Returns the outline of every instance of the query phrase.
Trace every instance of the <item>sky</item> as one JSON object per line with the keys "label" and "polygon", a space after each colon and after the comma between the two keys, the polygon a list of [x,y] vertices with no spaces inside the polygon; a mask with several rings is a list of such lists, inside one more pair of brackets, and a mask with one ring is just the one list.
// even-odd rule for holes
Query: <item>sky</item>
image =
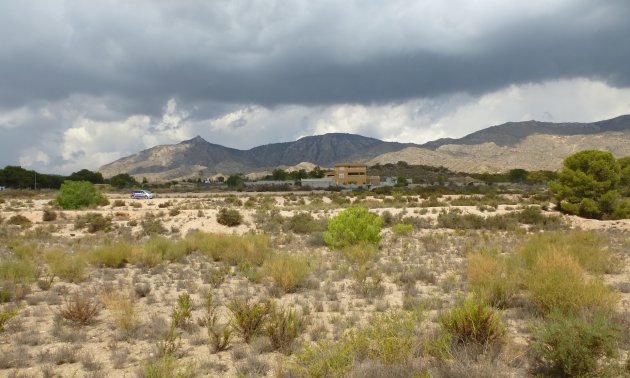
{"label": "sky", "polygon": [[105,164],[156,145],[176,143],[199,135],[210,142],[241,149],[331,132],[347,132],[393,141],[422,143],[442,137],[460,137],[480,129],[510,121],[592,122],[630,113],[630,1],[626,0],[321,0],[211,0],[101,0],[0,0],[0,166],[17,165],[45,172],[65,174],[85,168],[95,170]]}

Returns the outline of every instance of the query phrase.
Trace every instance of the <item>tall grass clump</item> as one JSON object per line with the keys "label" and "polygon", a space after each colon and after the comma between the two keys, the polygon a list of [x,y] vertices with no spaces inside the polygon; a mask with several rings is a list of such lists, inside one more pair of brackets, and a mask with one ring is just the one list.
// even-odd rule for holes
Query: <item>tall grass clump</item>
{"label": "tall grass clump", "polygon": [[597,274],[614,272],[617,268],[618,262],[609,250],[607,241],[604,236],[593,231],[573,231],[569,233],[539,233],[532,235],[520,249],[519,254],[528,268],[531,268],[535,263],[538,257],[547,253],[552,250],[562,250],[574,257],[585,270],[591,273]]}
{"label": "tall grass clump", "polygon": [[377,245],[381,239],[380,233],[381,229],[381,218],[376,215],[369,212],[367,208],[361,207],[352,207],[344,210],[338,215],[330,220],[328,224],[328,229],[324,234],[324,239],[327,245],[333,249],[341,249],[348,246],[364,243]]}
{"label": "tall grass clump", "polygon": [[264,261],[260,270],[260,275],[272,278],[276,285],[281,288],[286,292],[293,292],[297,288],[305,281],[309,274],[310,270],[308,263],[305,257],[294,253],[282,252],[278,252],[271,255]]}
{"label": "tall grass clump", "polygon": [[269,317],[264,330],[266,335],[269,337],[274,348],[283,352],[286,353],[290,351],[295,341],[305,329],[305,323],[301,315],[300,315],[294,310],[290,310],[282,308],[276,308],[275,304],[272,304]]}
{"label": "tall grass clump", "polygon": [[475,298],[470,298],[465,300],[455,307],[442,314],[439,318],[439,323],[443,332],[451,336],[451,339],[455,345],[485,345],[502,342],[506,333],[506,329],[502,321],[499,313],[494,309]]}
{"label": "tall grass clump", "polygon": [[582,268],[575,257],[562,249],[554,249],[538,256],[531,270],[525,274],[525,284],[531,295],[531,299],[542,313],[547,314],[557,311],[564,313],[578,313],[585,309],[600,309],[609,311],[614,309],[617,301],[617,297],[605,285],[599,278],[587,279]]}
{"label": "tall grass clump", "polygon": [[58,249],[47,251],[44,255],[44,260],[47,264],[51,274],[63,280],[70,282],[80,282],[85,279],[87,272],[86,268],[87,264],[83,255],[78,253],[69,253]]}
{"label": "tall grass clump", "polygon": [[363,265],[371,261],[375,261],[378,251],[378,247],[372,244],[361,243],[361,244],[347,246],[342,249],[342,253],[347,260],[354,264]]}
{"label": "tall grass clump", "polygon": [[29,284],[36,281],[38,274],[37,267],[33,260],[29,259],[22,259],[13,257],[6,259],[0,261],[0,281],[6,281],[15,284]]}
{"label": "tall grass clump", "polygon": [[101,299],[105,307],[110,313],[117,328],[126,336],[131,336],[136,330],[139,324],[140,318],[136,306],[135,295],[129,290],[127,291],[106,291],[101,295]]}
{"label": "tall grass clump", "polygon": [[223,261],[231,265],[248,266],[260,266],[270,253],[269,244],[269,236],[265,235],[252,235],[254,234],[241,235],[211,234],[207,233],[198,232],[190,235],[185,239],[190,239],[194,247],[203,254],[210,257],[216,261]]}
{"label": "tall grass clump", "polygon": [[508,259],[495,254],[478,252],[477,253],[469,254],[467,258],[468,262],[467,270],[468,282],[473,292],[483,301],[495,307],[502,308],[507,307],[517,294],[519,289],[518,273],[513,265]]}
{"label": "tall grass clump", "polygon": [[88,259],[90,263],[96,266],[100,266],[112,268],[120,268],[130,261],[132,253],[132,245],[125,243],[115,243],[110,245],[106,245],[87,252]]}

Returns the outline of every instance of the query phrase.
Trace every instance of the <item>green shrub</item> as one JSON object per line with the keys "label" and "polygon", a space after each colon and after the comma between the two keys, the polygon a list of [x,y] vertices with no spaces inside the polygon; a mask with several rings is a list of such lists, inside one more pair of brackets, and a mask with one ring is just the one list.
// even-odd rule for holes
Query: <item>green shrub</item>
{"label": "green shrub", "polygon": [[303,331],[305,327],[302,317],[293,310],[277,309],[273,303],[265,329],[265,334],[269,337],[274,348],[285,353],[289,352],[293,344]]}
{"label": "green shrub", "polygon": [[239,211],[234,209],[221,208],[217,216],[217,222],[222,225],[230,227],[238,226],[243,222],[243,218]]}
{"label": "green shrub", "polygon": [[32,226],[32,222],[26,217],[20,214],[16,214],[9,218],[6,223],[10,225],[17,225],[24,229],[29,228]]}
{"label": "green shrub", "polygon": [[324,239],[328,246],[333,249],[340,249],[347,246],[363,243],[377,245],[380,241],[381,220],[378,216],[371,213],[365,208],[361,207],[352,207],[342,211],[339,215],[330,220],[328,226],[328,231],[324,233]]}
{"label": "green shrub", "polygon": [[502,322],[499,313],[491,307],[474,298],[469,298],[443,314],[439,318],[439,323],[443,332],[450,334],[455,345],[467,345],[471,344],[482,345],[493,343],[501,342],[506,332],[505,327]]}
{"label": "green shrub", "polygon": [[279,252],[271,255],[263,262],[260,273],[264,276],[272,278],[278,287],[282,288],[286,292],[292,292],[304,282],[308,276],[310,269],[305,257],[293,253],[283,252]]}
{"label": "green shrub", "polygon": [[271,303],[268,301],[252,302],[250,303],[249,299],[235,299],[229,303],[227,307],[232,311],[234,317],[236,329],[237,329],[247,344],[253,337],[257,336],[269,314],[271,310]]}
{"label": "green shrub", "polygon": [[596,312],[592,314],[568,315],[557,313],[552,314],[549,320],[535,329],[534,335],[535,339],[533,350],[543,361],[562,374],[568,376],[599,376],[601,372],[601,363],[606,361],[603,357],[612,358],[617,356],[617,345],[620,339],[620,329],[618,325],[614,324],[608,316],[600,312]]}
{"label": "green shrub", "polygon": [[413,225],[404,223],[396,223],[392,228],[392,230],[395,235],[402,236],[407,236],[413,233]]}
{"label": "green shrub", "polygon": [[58,204],[64,209],[77,209],[107,204],[107,200],[92,183],[85,181],[75,181],[67,180],[60,186],[60,193],[56,199]]}
{"label": "green shrub", "polygon": [[44,253],[44,258],[50,270],[51,274],[69,282],[80,282],[84,280],[86,275],[86,261],[82,255],[75,253],[67,253],[62,250],[52,250]]}
{"label": "green shrub", "polygon": [[77,216],[74,225],[75,229],[81,229],[86,228],[89,233],[95,233],[99,231],[107,231],[111,230],[112,226],[112,218],[109,216],[105,217],[98,213],[86,213],[88,214]]}

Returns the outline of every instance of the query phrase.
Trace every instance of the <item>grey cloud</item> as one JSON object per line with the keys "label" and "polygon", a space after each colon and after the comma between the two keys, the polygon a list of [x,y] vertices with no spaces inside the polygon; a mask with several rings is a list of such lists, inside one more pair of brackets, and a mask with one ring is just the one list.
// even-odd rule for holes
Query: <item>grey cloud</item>
{"label": "grey cloud", "polygon": [[[159,115],[163,105],[169,98],[176,97],[186,103],[207,102],[272,106],[285,104],[326,105],[340,103],[381,103],[456,92],[483,93],[512,84],[575,77],[596,78],[617,86],[630,86],[630,44],[626,41],[630,32],[630,2],[613,0],[597,2],[567,2],[554,13],[505,20],[497,13],[496,26],[474,25],[482,34],[463,39],[451,48],[446,40],[439,48],[425,41],[415,44],[394,32],[398,16],[387,12],[379,15],[377,6],[369,2],[354,3],[357,19],[352,19],[352,7],[318,2],[287,4],[268,2],[248,10],[242,2],[187,2],[183,3],[155,2],[112,3],[107,7],[91,2],[49,2],[49,7],[57,9],[49,18],[35,12],[33,3],[5,3],[0,20],[26,18],[26,27],[11,21],[4,25],[3,35],[13,35],[0,52],[0,100],[4,106],[15,106],[39,99],[55,102],[76,93],[125,99],[117,105],[122,113]],[[419,14],[416,29],[410,34],[431,40],[433,30],[423,30],[424,19]],[[373,22],[392,29],[375,30],[365,24],[368,16],[376,18]],[[363,47],[352,48],[355,38]],[[295,17],[294,25],[285,20]]]}

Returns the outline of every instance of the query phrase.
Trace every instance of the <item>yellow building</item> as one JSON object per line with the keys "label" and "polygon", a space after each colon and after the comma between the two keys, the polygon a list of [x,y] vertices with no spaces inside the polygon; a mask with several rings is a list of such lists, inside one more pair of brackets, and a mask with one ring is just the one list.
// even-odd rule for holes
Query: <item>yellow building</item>
{"label": "yellow building", "polygon": [[348,163],[344,164],[339,164],[335,165],[335,170],[334,174],[335,180],[336,185],[366,185],[367,181],[367,166],[362,164],[357,164]]}

